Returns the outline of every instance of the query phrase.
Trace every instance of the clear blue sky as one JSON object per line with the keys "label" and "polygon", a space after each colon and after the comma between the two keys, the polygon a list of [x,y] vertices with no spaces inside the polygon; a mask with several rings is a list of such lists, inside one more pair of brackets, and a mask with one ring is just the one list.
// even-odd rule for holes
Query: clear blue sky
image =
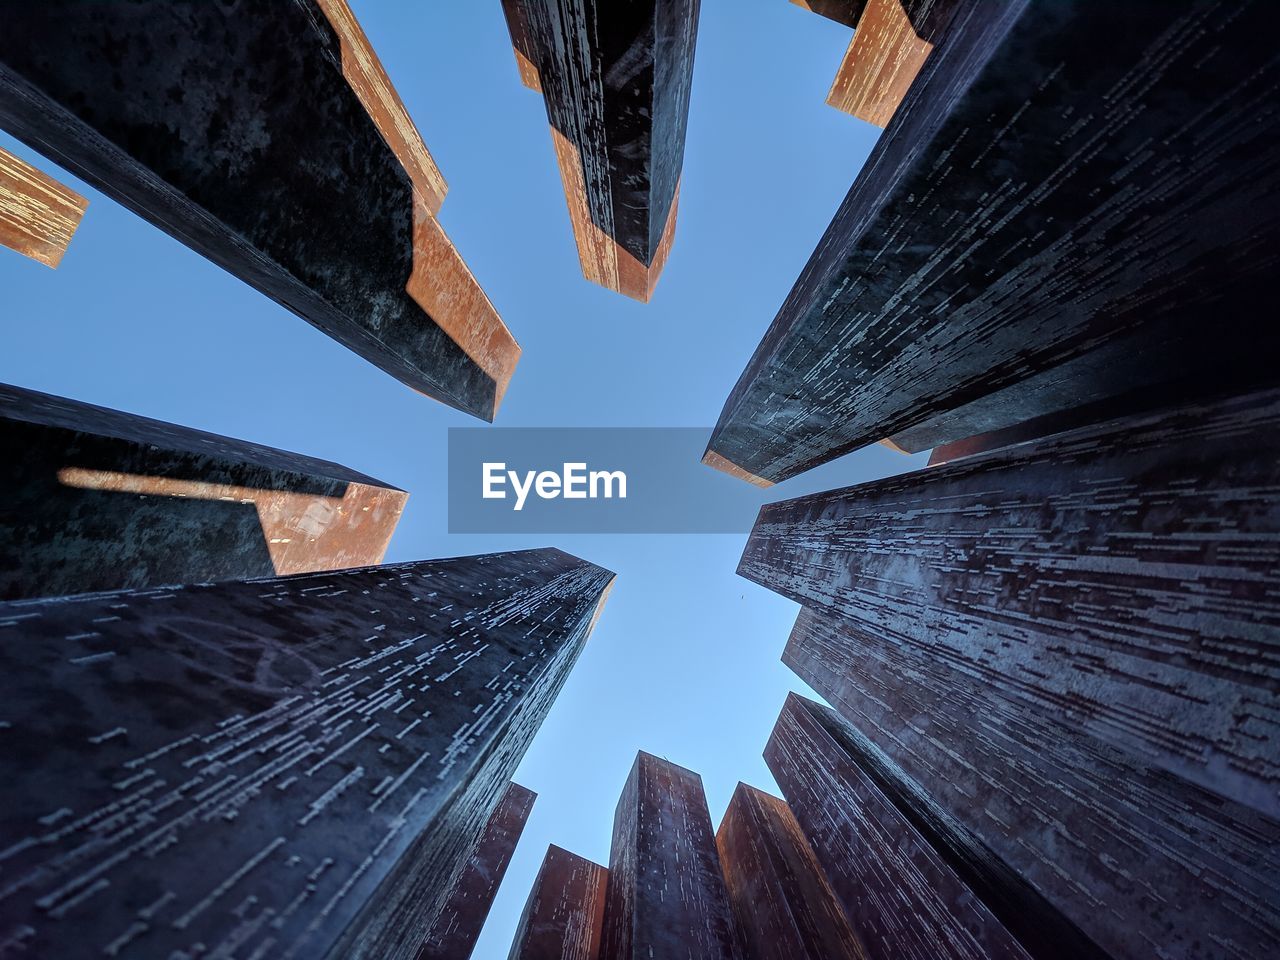
{"label": "clear blue sky", "polygon": [[[403,561],[552,544],[617,571],[619,578],[600,624],[517,776],[540,795],[475,955],[480,960],[503,959],[546,845],[553,842],[606,864],[615,804],[637,749],[648,750],[701,773],[716,823],[739,779],[776,792],[760,754],[788,689],[807,690],[778,660],[797,606],[734,575],[744,536],[447,536],[444,485],[447,428],[478,423],[410,391],[218,268],[1,134],[0,143],[79,189],[92,199],[84,222],[57,272],[0,249],[0,311],[5,325],[0,380],[337,461],[412,492],[387,560]],[[678,227],[672,255],[651,305],[640,305],[581,279],[542,103],[519,82],[497,0],[452,3],[352,0],[353,7],[450,185],[440,220],[525,350],[497,423],[506,426],[709,426],[867,155],[879,131],[823,104],[850,31],[781,0],[703,0]],[[773,489],[771,499],[872,479],[921,463],[876,446]]]}

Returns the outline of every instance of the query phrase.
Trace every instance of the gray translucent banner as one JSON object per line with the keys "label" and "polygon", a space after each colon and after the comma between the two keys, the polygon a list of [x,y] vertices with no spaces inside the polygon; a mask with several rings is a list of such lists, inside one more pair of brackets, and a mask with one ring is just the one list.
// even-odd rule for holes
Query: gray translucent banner
{"label": "gray translucent banner", "polygon": [[452,533],[748,533],[767,492],[700,463],[711,429],[707,428],[450,428],[448,442],[448,529]]}

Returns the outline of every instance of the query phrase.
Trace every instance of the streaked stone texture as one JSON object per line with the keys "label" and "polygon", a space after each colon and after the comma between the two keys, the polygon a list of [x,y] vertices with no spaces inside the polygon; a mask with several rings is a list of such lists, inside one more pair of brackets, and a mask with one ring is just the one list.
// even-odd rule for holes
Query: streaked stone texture
{"label": "streaked stone texture", "polygon": [[601,960],[649,960],[653,958],[697,957],[701,960],[742,960],[701,779],[697,774],[655,756],[640,751],[629,776],[616,810],[610,855],[609,876]]}
{"label": "streaked stone texture", "polygon": [[546,549],[274,579],[0,604],[0,773],[8,786],[0,826],[0,943],[33,957],[83,958],[224,957],[413,959],[535,731],[566,678],[597,616],[612,573],[558,551]]}
{"label": "streaked stone texture", "polygon": [[599,960],[608,878],[608,869],[551,844],[541,866],[520,921],[508,960]]}
{"label": "streaked stone texture", "polygon": [[790,694],[765,750],[765,757],[829,882],[871,957],[901,960],[1051,960],[1106,959],[1103,953],[968,832],[960,828],[889,764],[876,762],[877,752],[827,708]]}
{"label": "streaked stone texture", "polygon": [[466,960],[471,956],[535,800],[535,793],[513,782],[507,787],[461,873],[455,880],[444,908],[438,913],[416,960]]}
{"label": "streaked stone texture", "polygon": [[601,0],[503,0],[523,83],[543,93],[584,277],[642,302],[649,300],[666,261],[674,236],[700,0],[637,0],[623,4]]}
{"label": "streaked stone texture", "polygon": [[89,203],[86,199],[0,147],[0,244],[52,268],[58,267]]}
{"label": "streaked stone texture", "polygon": [[1280,78],[1273,3],[1066,0],[1038,3],[979,1],[962,5],[901,104],[726,403],[708,449],[747,474],[777,482],[889,435],[907,450],[920,450],[1182,376],[1205,393],[1252,378],[1274,380],[1280,332],[1268,308],[1280,239],[1280,143],[1273,91]]}
{"label": "streaked stone texture", "polygon": [[114,3],[48,0],[7,8],[0,40],[0,126],[410,386],[470,414],[492,420],[520,350],[435,219],[446,185],[344,0],[124,0]]}
{"label": "streaked stone texture", "polygon": [[735,791],[715,838],[746,955],[753,960],[864,960],[871,955],[864,950],[791,811],[783,800],[741,783]]}
{"label": "streaked stone texture", "polygon": [[381,562],[408,497],[407,493],[334,463],[11,386],[0,384],[0,446],[16,454],[0,460],[0,600],[170,584],[263,577],[370,565]]}
{"label": "streaked stone texture", "polygon": [[882,481],[764,506],[742,557],[739,573],[806,605],[844,617],[853,626],[931,657],[996,694],[1108,742],[1122,751],[1280,819],[1280,391],[1270,391],[1107,422]]}
{"label": "streaked stone texture", "polygon": [[863,735],[862,752],[898,769],[933,801],[935,819],[952,821],[970,833],[1115,960],[1148,960],[1153,956],[1182,960],[1264,960],[1280,953],[1280,824],[1169,774],[1136,763],[1102,742],[1047,720],[1039,709],[994,693],[986,683],[926,649],[806,610],[800,614],[783,659]]}

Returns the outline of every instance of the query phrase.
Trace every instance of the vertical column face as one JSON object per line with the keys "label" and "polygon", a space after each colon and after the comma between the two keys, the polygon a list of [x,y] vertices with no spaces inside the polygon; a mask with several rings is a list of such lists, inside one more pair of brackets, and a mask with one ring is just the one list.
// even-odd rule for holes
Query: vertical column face
{"label": "vertical column face", "polygon": [[23,453],[0,461],[0,600],[170,584],[262,577],[369,565],[381,562],[408,496],[404,492],[336,464],[7,385],[0,385],[0,447]]}
{"label": "vertical column face", "polygon": [[[921,803],[904,804],[905,784],[890,786],[829,729],[837,723],[827,710],[793,695],[789,696],[764,754],[831,885],[871,957],[930,957],[939,960],[966,960],[1104,957],[1099,951],[990,853]],[[987,903],[1002,909],[998,918]]]}
{"label": "vertical column face", "polygon": [[[1014,871],[1101,949],[1114,958],[1148,958],[1156,951],[1171,957],[1263,960],[1280,952],[1280,829],[1276,822],[1170,775],[1134,763],[1100,741],[1046,720],[1037,710],[992,694],[988,687],[934,655],[810,611],[802,611],[783,659],[863,735],[865,753],[883,752],[882,765],[893,764],[937,804],[933,820],[956,822]],[[1002,912],[1006,924],[1021,910]]]}
{"label": "vertical column face", "polygon": [[578,655],[612,573],[557,551],[537,550],[269,580],[107,594],[75,599],[0,604],[0,700],[4,705],[0,771],[9,787],[0,827],[4,882],[0,887],[0,941],[34,956],[143,958],[196,955],[277,958],[413,958],[531,738]]}
{"label": "vertical column face", "polygon": [[58,266],[87,207],[87,200],[0,147],[0,244],[52,268]]}
{"label": "vertical column face", "polygon": [[636,960],[692,956],[704,960],[740,960],[731,909],[700,777],[685,769],[641,751],[631,771],[616,812],[609,864],[609,882],[601,960]]}
{"label": "vertical column face", "polygon": [[[864,167],[724,407],[708,450],[748,474],[776,482],[868,444],[928,422],[934,427],[906,448],[919,450],[1180,376],[1207,392],[1247,378],[1273,379],[1278,331],[1265,317],[1280,210],[1277,116],[1268,106],[1280,67],[1274,54],[1274,7],[1268,3],[1064,1],[1045,4],[975,2],[961,6]],[[1206,334],[1205,316],[1221,318],[1212,335]],[[967,418],[950,424],[946,415],[963,407]]]}
{"label": "vertical column face", "polygon": [[1023,702],[1068,726],[1098,737],[1127,753],[1280,820],[1280,390],[1122,419],[882,481],[764,506],[744,553],[738,572],[804,604],[847,618],[850,624],[936,658],[1002,697]]}
{"label": "vertical column face", "polygon": [[487,823],[478,843],[452,887],[446,904],[434,920],[416,960],[467,960],[471,955],[520,837],[536,797],[535,793],[515,783],[510,783]]}
{"label": "vertical column face", "polygon": [[513,942],[509,960],[599,960],[608,878],[608,869],[551,844],[536,879]]}
{"label": "vertical column face", "polygon": [[599,0],[504,0],[523,4],[523,10],[507,12],[514,47],[530,49],[545,101],[584,275],[594,282],[643,301],[649,300],[673,242],[700,0],[642,0],[632,3],[606,3]]}
{"label": "vertical column face", "polygon": [[100,4],[52,0],[9,10],[0,42],[0,125],[410,386],[469,413],[491,420],[520,350],[432,216],[444,194],[444,182],[343,0],[241,0],[237,4],[160,0]]}
{"label": "vertical column face", "polygon": [[747,956],[757,960],[862,960],[868,955],[863,949],[790,810],[782,800],[739,783],[716,836],[717,846]]}

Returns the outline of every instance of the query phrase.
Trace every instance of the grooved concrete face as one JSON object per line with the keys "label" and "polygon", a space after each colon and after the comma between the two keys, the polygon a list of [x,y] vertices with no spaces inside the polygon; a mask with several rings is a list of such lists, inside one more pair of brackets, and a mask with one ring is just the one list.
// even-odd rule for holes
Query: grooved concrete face
{"label": "grooved concrete face", "polygon": [[629,4],[593,0],[503,0],[523,82],[542,91],[585,277],[641,301],[650,299],[672,243],[680,181],[700,0],[641,0]]}
{"label": "grooved concrete face", "polygon": [[[896,113],[726,403],[708,448],[746,474],[776,482],[890,435],[915,451],[1177,377],[1189,377],[1202,392],[1256,378],[1274,381],[1280,330],[1270,319],[1273,253],[1280,241],[1280,118],[1270,105],[1280,70],[1274,51],[1274,5],[1263,0],[1233,4],[1063,0],[1054,3],[978,2],[962,6]],[[1211,335],[1205,317],[1220,318]]]}
{"label": "grooved concrete face", "polygon": [[756,960],[861,960],[874,955],[864,951],[790,810],[784,801],[739,783],[717,833],[717,846],[746,955]]}
{"label": "grooved concrete face", "polygon": [[906,781],[888,785],[868,763],[828,729],[837,722],[824,708],[789,694],[764,755],[830,884],[871,957],[970,960],[1104,957],[1042,900],[983,847],[931,812],[923,799],[910,806],[903,797],[911,792]]}
{"label": "grooved concrete face", "polygon": [[434,219],[445,186],[342,0],[123,0],[107,4],[51,0],[7,9],[0,41],[0,125],[408,385],[468,413],[491,420],[519,350]]}
{"label": "grooved concrete face", "polygon": [[536,794],[516,783],[510,783],[485,827],[484,832],[451,889],[445,906],[436,917],[416,960],[466,960],[470,957],[536,798]]}
{"label": "grooved concrete face", "polygon": [[799,602],[847,619],[850,625],[936,658],[1001,695],[1133,756],[1280,820],[1280,402],[1276,390],[1117,420],[869,484],[764,506],[742,557],[739,573]]}
{"label": "grooved concrete face", "polygon": [[704,960],[741,960],[734,924],[700,776],[642,751],[637,757],[617,807],[610,854],[609,881],[601,960],[636,960],[692,956]]}
{"label": "grooved concrete face", "polygon": [[0,462],[0,600],[174,584],[251,578],[373,565],[382,560],[408,494],[337,464],[7,385],[0,385],[0,446],[21,453]]}
{"label": "grooved concrete face", "polygon": [[551,844],[532,888],[513,943],[510,960],[599,960],[608,876],[608,869]]}
{"label": "grooved concrete face", "polygon": [[612,573],[555,550],[538,550],[258,581],[93,595],[85,598],[0,604],[0,773],[8,786],[0,827],[4,871],[0,891],[0,940],[38,958],[143,958],[202,955],[267,958],[413,958],[530,741],[581,649]]}
{"label": "grooved concrete face", "polygon": [[1221,960],[1265,960],[1280,953],[1280,824],[1171,775],[1136,763],[1095,738],[1046,719],[1040,710],[993,693],[988,684],[942,658],[901,640],[806,610],[801,613],[782,659],[862,734],[865,754],[881,753],[933,801],[934,820],[953,820],[1107,954],[1119,960],[1150,958],[1155,949],[1170,957]]}

